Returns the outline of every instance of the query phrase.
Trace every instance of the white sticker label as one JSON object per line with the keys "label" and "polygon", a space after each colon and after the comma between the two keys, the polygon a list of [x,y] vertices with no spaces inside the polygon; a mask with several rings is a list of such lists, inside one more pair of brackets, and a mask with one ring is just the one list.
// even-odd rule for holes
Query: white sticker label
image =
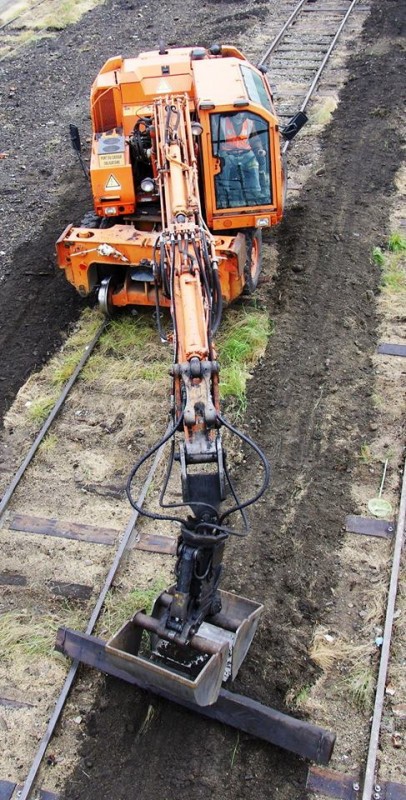
{"label": "white sticker label", "polygon": [[114,190],[121,189],[121,185],[118,181],[113,174],[111,174],[105,186],[105,190]]}
{"label": "white sticker label", "polygon": [[104,167],[125,166],[125,160],[124,153],[109,153],[107,154],[103,154],[99,155],[99,163],[100,167]]}
{"label": "white sticker label", "polygon": [[166,93],[171,91],[171,88],[169,84],[164,80],[162,80],[159,84],[156,90],[159,93]]}

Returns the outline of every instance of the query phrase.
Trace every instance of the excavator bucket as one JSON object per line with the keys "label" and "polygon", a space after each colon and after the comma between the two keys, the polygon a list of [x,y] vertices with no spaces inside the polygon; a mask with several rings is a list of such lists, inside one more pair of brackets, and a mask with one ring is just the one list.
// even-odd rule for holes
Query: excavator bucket
{"label": "excavator bucket", "polygon": [[220,590],[223,611],[203,623],[196,634],[185,645],[181,645],[164,634],[160,625],[162,610],[168,606],[168,593],[164,593],[156,599],[151,617],[142,611],[137,612],[106,644],[106,653],[109,660],[115,667],[133,675],[153,691],[169,693],[189,702],[202,706],[208,706],[216,702],[223,682],[229,678],[234,679],[247,652],[256,630],[263,606],[247,599]]}

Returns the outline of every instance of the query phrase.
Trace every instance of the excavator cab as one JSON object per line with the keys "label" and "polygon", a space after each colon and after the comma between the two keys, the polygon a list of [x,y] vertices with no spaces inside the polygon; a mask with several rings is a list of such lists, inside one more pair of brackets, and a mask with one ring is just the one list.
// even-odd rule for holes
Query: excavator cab
{"label": "excavator cab", "polygon": [[212,114],[210,118],[212,151],[214,159],[218,159],[214,176],[215,201],[216,209],[232,209],[239,208],[248,209],[272,205],[272,195],[270,163],[269,124],[258,115],[248,111],[237,111]]}

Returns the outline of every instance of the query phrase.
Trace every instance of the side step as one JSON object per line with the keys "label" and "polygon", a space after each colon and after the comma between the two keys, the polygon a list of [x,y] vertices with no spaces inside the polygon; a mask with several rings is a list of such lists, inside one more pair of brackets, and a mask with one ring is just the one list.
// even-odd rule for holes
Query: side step
{"label": "side step", "polygon": [[217,701],[212,705],[200,706],[164,689],[151,685],[125,668],[114,663],[105,641],[93,636],[76,632],[66,628],[60,628],[57,634],[56,649],[75,659],[141,688],[150,691],[189,710],[231,726],[320,764],[327,765],[331,757],[335,740],[335,734],[305,721],[299,720],[268,707],[246,697],[221,689]]}

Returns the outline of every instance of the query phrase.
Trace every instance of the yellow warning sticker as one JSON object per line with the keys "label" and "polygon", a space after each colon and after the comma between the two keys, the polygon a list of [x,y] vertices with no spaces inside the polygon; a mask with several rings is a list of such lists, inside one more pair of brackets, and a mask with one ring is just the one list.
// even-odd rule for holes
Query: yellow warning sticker
{"label": "yellow warning sticker", "polygon": [[108,180],[105,185],[105,190],[114,190],[121,189],[121,185],[118,180],[117,180],[113,174],[111,174],[108,179]]}
{"label": "yellow warning sticker", "polygon": [[105,154],[99,155],[99,163],[100,167],[104,167],[125,166],[125,158],[123,153],[111,153],[109,154]]}

